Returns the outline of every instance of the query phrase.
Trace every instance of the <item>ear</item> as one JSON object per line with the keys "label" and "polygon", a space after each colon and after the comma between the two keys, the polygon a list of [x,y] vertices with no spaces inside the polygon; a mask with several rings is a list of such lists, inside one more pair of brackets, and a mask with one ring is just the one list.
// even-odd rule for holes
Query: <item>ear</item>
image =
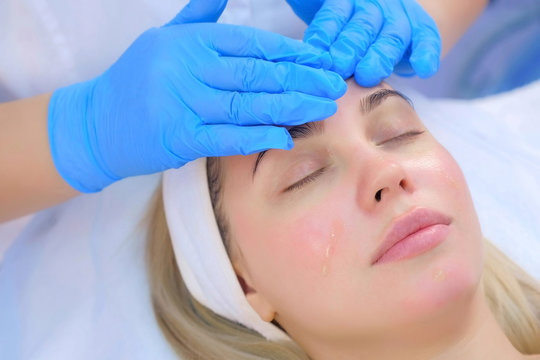
{"label": "ear", "polygon": [[243,267],[238,264],[232,264],[240,284],[248,302],[251,306],[257,313],[262,320],[267,322],[271,322],[274,318],[276,312],[274,308],[270,303],[265,297],[265,296],[256,290],[256,286],[254,286],[250,276],[248,272]]}

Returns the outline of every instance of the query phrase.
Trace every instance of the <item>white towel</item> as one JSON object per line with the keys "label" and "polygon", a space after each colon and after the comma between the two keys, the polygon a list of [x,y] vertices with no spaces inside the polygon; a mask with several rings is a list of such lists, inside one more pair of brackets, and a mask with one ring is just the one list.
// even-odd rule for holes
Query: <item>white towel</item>
{"label": "white towel", "polygon": [[163,177],[163,195],[165,211],[176,259],[186,286],[194,297],[201,303],[218,314],[258,332],[269,340],[275,341],[288,339],[287,335],[273,324],[263,321],[248,303],[236,276],[220,235],[211,203],[206,173],[206,158],[189,163],[181,168],[166,171]]}

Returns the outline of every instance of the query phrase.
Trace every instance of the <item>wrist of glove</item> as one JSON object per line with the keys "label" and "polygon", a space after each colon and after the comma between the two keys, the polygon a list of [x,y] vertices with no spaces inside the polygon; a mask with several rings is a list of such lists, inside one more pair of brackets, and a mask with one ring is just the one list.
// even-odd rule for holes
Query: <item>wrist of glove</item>
{"label": "wrist of glove", "polygon": [[54,91],[49,104],[48,123],[48,133],[52,157],[57,169],[64,180],[77,190],[85,193],[98,191],[121,178],[120,176],[110,171],[100,155],[94,137],[90,135],[96,133],[94,122],[90,119],[92,115],[87,113],[97,79],[76,84]]}

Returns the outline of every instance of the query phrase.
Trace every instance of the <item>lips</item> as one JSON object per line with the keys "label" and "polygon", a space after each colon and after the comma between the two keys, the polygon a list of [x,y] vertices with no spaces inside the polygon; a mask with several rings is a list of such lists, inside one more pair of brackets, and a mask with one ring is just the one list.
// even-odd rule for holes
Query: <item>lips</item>
{"label": "lips", "polygon": [[435,225],[449,225],[452,219],[448,216],[432,209],[417,207],[395,219],[391,224],[384,237],[384,240],[381,245],[376,251],[372,259],[371,264],[372,266],[376,263],[393,247],[401,241],[416,233],[417,233],[424,229],[432,227]]}

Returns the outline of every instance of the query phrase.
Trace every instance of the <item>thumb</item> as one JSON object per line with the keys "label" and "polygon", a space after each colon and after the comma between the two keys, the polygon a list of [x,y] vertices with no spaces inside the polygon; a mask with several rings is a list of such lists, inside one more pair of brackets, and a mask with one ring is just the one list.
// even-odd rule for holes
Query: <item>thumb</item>
{"label": "thumb", "polygon": [[165,25],[166,26],[198,22],[216,22],[221,15],[227,3],[227,0],[191,0],[170,22]]}
{"label": "thumb", "polygon": [[310,24],[318,10],[320,9],[323,4],[324,0],[286,0],[289,5],[297,16],[301,19],[308,25]]}

